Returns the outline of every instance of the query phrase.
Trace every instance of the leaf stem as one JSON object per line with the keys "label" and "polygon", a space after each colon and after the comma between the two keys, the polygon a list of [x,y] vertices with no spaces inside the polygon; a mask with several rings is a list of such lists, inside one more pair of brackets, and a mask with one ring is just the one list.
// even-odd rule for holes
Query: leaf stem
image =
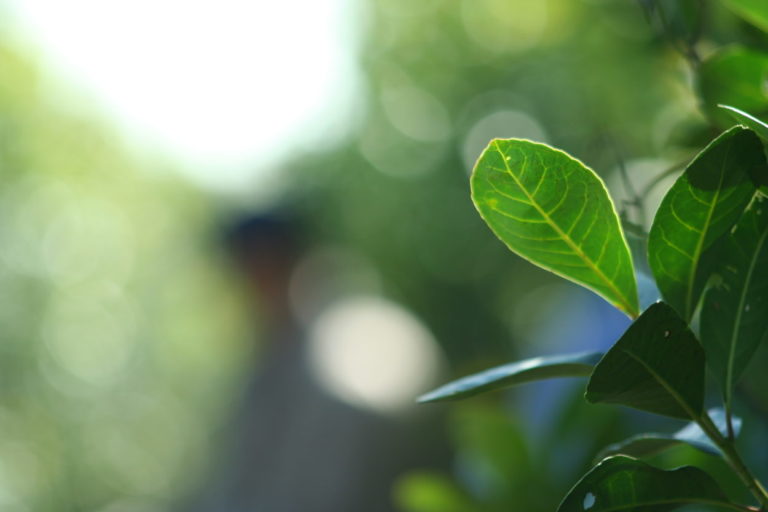
{"label": "leaf stem", "polygon": [[[732,439],[724,437],[709,416],[705,411],[696,421],[702,429],[707,435],[720,449],[728,462],[741,479],[745,485],[752,493],[761,505],[761,510],[768,510],[768,492],[758,479],[756,478],[745,464],[736,450],[735,445]],[[730,413],[725,415],[730,419]]]}

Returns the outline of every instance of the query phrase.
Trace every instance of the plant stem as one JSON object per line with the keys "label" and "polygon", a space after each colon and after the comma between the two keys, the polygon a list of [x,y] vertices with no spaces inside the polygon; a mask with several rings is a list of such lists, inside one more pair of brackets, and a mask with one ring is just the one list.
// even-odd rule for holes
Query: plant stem
{"label": "plant stem", "polygon": [[761,510],[768,510],[768,492],[760,482],[751,472],[745,464],[736,450],[733,440],[725,438],[705,411],[697,421],[698,424],[707,435],[720,449],[728,462],[741,479],[746,486],[757,499],[761,506]]}

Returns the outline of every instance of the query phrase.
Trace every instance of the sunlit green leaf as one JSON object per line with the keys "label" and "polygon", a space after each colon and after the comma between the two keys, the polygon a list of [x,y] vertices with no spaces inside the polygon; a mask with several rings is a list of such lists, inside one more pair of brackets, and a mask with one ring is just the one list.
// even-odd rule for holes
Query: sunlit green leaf
{"label": "sunlit green leaf", "polygon": [[[653,433],[646,433],[637,435],[620,442],[607,446],[598,456],[598,460],[614,454],[622,454],[639,458],[648,457],[680,445],[686,444],[706,453],[714,455],[721,455],[721,451],[702,430],[697,423],[692,422],[673,434]],[[724,436],[728,435],[725,412],[722,408],[714,408],[708,412],[714,424]],[[736,436],[741,431],[741,419],[733,416],[732,423]]]}
{"label": "sunlit green leaf", "polygon": [[707,362],[723,386],[724,395],[729,403],[734,387],[768,330],[768,205],[762,196],[757,196],[731,233],[716,245],[718,281],[706,292],[701,318],[701,341],[707,356]]}
{"label": "sunlit green leaf", "polygon": [[764,31],[768,32],[768,3],[764,0],[723,0],[724,4],[730,8],[740,16],[749,22],[760,28]]}
{"label": "sunlit green leaf", "polygon": [[594,352],[568,355],[561,355],[532,358],[495,367],[454,381],[424,395],[419,398],[419,402],[430,402],[454,400],[464,398],[484,392],[509,387],[514,385],[532,381],[562,377],[580,377],[590,375],[594,366],[603,354]]}
{"label": "sunlit green leaf", "polygon": [[704,384],[704,352],[686,324],[670,306],[660,302],[651,306],[640,316],[597,364],[588,383],[586,397],[591,403],[616,403],[659,414],[686,419],[698,419],[703,408]]}
{"label": "sunlit green leaf", "polygon": [[737,508],[729,502],[715,480],[702,470],[689,466],[671,470],[662,470],[635,459],[624,456],[614,456],[604,460],[587,473],[570,491],[558,508],[558,512],[608,512],[625,511],[662,512],[672,510],[686,504],[704,504]]}
{"label": "sunlit green leaf", "polygon": [[665,196],[657,212],[650,231],[648,245],[649,263],[663,298],[687,320],[692,317],[708,275],[707,261],[702,257],[715,240],[732,227],[754,194],[756,188],[750,176],[766,165],[761,142],[752,131],[742,127],[734,127],[724,133],[704,149],[689,165]]}
{"label": "sunlit green leaf", "polygon": [[546,145],[518,139],[495,139],[487,147],[476,164],[471,180],[473,200],[482,217],[494,232],[509,248],[537,265],[591,289],[630,316],[636,316],[638,312],[637,288],[630,254],[619,224],[618,216],[601,179],[581,162],[560,151]]}
{"label": "sunlit green leaf", "polygon": [[768,54],[733,46],[716,53],[704,61],[698,69],[698,87],[705,112],[720,125],[724,127],[730,124],[729,116],[717,107],[721,104],[730,105],[758,116],[768,114],[768,94],[765,87],[765,81],[768,74]]}

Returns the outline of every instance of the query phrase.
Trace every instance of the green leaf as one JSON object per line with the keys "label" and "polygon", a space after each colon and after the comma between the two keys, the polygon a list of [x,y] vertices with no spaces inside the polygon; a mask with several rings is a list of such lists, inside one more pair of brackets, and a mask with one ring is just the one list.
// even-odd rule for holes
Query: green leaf
{"label": "green leaf", "polygon": [[707,362],[723,386],[726,403],[730,403],[733,389],[756,350],[768,331],[768,210],[768,206],[762,196],[758,195],[730,234],[716,245],[718,283],[706,292],[701,317],[701,341],[707,356]]}
{"label": "green leaf", "polygon": [[532,358],[495,367],[454,381],[424,395],[417,400],[422,403],[442,401],[457,400],[485,392],[500,389],[527,382],[560,377],[581,377],[590,375],[594,366],[603,354],[597,352],[566,355],[561,355]]}
{"label": "green leaf", "polygon": [[726,110],[736,121],[751,129],[761,137],[764,141],[768,141],[768,124],[767,124],[750,114],[730,105],[720,104],[719,107]]}
{"label": "green leaf", "polygon": [[718,104],[726,104],[757,115],[768,114],[768,95],[764,86],[768,71],[768,55],[737,46],[733,46],[716,53],[701,64],[698,69],[698,88],[705,113],[724,128],[730,124],[727,114],[718,108]]}
{"label": "green leaf", "polygon": [[704,385],[704,353],[695,337],[686,324],[672,308],[664,303],[660,302],[651,306],[640,316],[597,364],[587,386],[586,399],[592,403],[615,403],[663,415],[686,419],[698,419],[703,409]]}
{"label": "green leaf", "polygon": [[768,32],[768,3],[764,0],[723,0],[725,5],[741,17],[766,32]]}
{"label": "green leaf", "polygon": [[702,470],[689,466],[671,470],[662,470],[635,459],[624,456],[614,456],[603,460],[591,470],[571,489],[558,508],[558,512],[611,512],[622,511],[665,512],[687,504],[704,504],[739,509],[739,507],[729,502],[715,480]]}
{"label": "green leaf", "polygon": [[690,164],[667,193],[658,209],[649,234],[648,248],[649,262],[663,298],[679,312],[684,319],[690,320],[698,303],[701,292],[709,274],[704,254],[714,241],[732,227],[754,194],[756,188],[750,176],[766,166],[761,142],[751,130],[736,126],[725,132],[706,147]]}
{"label": "green leaf", "polygon": [[532,262],[559,275],[589,288],[632,317],[639,313],[637,287],[630,254],[619,224],[618,216],[601,179],[582,163],[563,152],[542,144],[516,139],[494,139],[476,162],[471,181],[472,198],[481,216],[497,236],[513,251]]}
{"label": "green leaf", "polygon": [[[673,434],[653,433],[648,433],[636,435],[625,440],[608,446],[598,456],[598,460],[614,454],[621,454],[639,458],[648,457],[683,444],[689,445],[699,450],[712,455],[722,455],[721,451],[704,432],[697,423],[692,422]],[[725,411],[721,408],[713,408],[708,412],[715,425],[724,437],[728,436]],[[737,417],[732,418],[734,431],[737,436],[740,431],[741,427],[741,419]]]}

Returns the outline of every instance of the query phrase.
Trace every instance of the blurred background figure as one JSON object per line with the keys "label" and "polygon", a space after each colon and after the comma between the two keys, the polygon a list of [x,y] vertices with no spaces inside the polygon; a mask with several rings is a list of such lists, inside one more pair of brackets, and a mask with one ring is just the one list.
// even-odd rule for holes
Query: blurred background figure
{"label": "blurred background figure", "polygon": [[[407,468],[445,465],[447,448],[437,431],[434,414],[422,415],[418,418],[398,418],[346,402],[329,390],[312,355],[307,333],[294,313],[290,295],[292,277],[305,249],[297,222],[284,213],[273,212],[241,219],[226,232],[225,243],[251,300],[254,316],[261,319],[258,340],[254,345],[252,375],[248,379],[234,418],[219,436],[213,470],[206,474],[200,484],[201,492],[182,510],[244,512],[385,512],[394,510],[391,495],[395,478]],[[370,344],[379,325],[372,325],[358,315],[341,319],[345,323],[363,321],[348,349],[359,356],[353,364],[389,374],[388,383],[396,389],[412,364],[394,364],[386,355],[403,343],[430,343],[424,340],[411,338],[387,340],[387,346]],[[412,403],[414,395],[434,381],[429,368],[434,366],[437,353],[419,353],[419,347],[406,347],[405,352],[396,355],[418,359],[419,370],[429,376],[419,389],[407,389],[404,399]],[[345,335],[336,328],[331,336]],[[417,430],[428,426],[432,432]],[[324,275],[326,285],[332,276]],[[426,345],[427,352],[437,347]]]}

